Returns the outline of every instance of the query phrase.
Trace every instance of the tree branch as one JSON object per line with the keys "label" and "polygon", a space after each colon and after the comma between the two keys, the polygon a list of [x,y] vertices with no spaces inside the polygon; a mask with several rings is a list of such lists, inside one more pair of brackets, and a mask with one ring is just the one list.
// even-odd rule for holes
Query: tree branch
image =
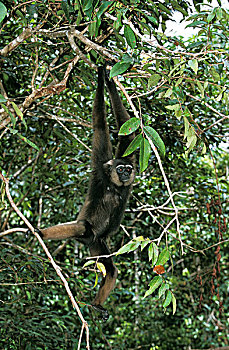
{"label": "tree branch", "polygon": [[0,51],[0,55],[4,57],[5,57],[11,52],[17,48],[21,43],[32,35],[32,29],[30,28],[25,28],[21,34],[15,39],[7,45],[2,49]]}

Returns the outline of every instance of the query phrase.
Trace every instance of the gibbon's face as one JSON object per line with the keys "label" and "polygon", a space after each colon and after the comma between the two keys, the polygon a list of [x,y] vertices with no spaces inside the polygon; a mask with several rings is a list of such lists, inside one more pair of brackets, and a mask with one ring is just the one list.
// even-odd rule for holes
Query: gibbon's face
{"label": "gibbon's face", "polygon": [[119,160],[110,160],[110,161],[104,164],[105,169],[108,175],[110,175],[111,182],[120,187],[121,186],[128,186],[132,184],[134,180],[135,174],[134,169],[132,165]]}
{"label": "gibbon's face", "polygon": [[133,167],[131,165],[127,165],[121,164],[116,166],[116,172],[119,178],[120,182],[123,182],[124,186],[126,182],[129,182],[131,175],[133,171]]}

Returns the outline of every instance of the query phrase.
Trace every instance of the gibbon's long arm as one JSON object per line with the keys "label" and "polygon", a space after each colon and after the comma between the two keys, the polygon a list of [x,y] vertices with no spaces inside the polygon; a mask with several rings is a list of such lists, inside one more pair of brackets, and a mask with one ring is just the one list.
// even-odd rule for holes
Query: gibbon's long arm
{"label": "gibbon's long arm", "polygon": [[98,67],[98,83],[93,105],[92,117],[93,121],[93,134],[92,157],[92,168],[99,171],[99,173],[102,168],[104,163],[112,159],[112,147],[110,139],[109,131],[108,126],[106,120],[106,114],[104,96],[105,72],[103,67]]}
{"label": "gibbon's long arm", "polygon": [[[113,79],[110,80],[106,74],[105,76],[106,80],[106,84],[109,94],[112,106],[112,108],[114,115],[115,116],[118,129],[128,120],[130,119],[130,117],[123,104],[120,97]],[[116,158],[121,158],[129,145],[134,138],[134,133],[131,134],[126,136],[119,136],[119,142],[117,146],[115,157]],[[124,158],[129,160],[133,162],[134,162],[135,157],[134,154],[132,154]]]}

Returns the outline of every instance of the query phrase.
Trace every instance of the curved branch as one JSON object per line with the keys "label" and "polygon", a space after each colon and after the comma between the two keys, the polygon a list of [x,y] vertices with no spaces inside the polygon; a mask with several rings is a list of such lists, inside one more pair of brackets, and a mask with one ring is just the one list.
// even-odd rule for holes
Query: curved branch
{"label": "curved branch", "polygon": [[6,57],[9,53],[17,48],[21,43],[32,35],[32,29],[30,28],[25,28],[21,34],[15,39],[7,45],[2,49],[0,51],[0,55],[4,57]]}

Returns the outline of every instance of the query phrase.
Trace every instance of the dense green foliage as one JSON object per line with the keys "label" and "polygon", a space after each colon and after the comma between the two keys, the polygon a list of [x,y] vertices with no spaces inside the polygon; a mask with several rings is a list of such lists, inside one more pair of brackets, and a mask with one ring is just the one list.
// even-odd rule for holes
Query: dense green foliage
{"label": "dense green foliage", "polygon": [[[227,300],[226,273],[228,266],[226,255],[228,212],[228,168],[229,158],[225,144],[228,133],[228,11],[222,7],[201,7],[202,1],[193,1],[192,8],[188,1],[102,1],[82,0],[6,1],[0,0],[1,41],[0,52],[0,105],[0,173],[9,179],[10,192],[14,201],[34,227],[43,227],[74,220],[85,197],[90,173],[91,121],[92,103],[96,86],[96,66],[106,63],[112,67],[110,76],[117,77],[128,99],[123,95],[123,100],[133,119],[124,134],[131,128],[137,131],[137,138],[132,146],[139,160],[138,173],[123,223],[124,227],[115,237],[110,237],[108,243],[113,252],[122,249],[114,259],[119,271],[117,286],[105,304],[111,316],[107,323],[102,323],[88,307],[95,293],[96,274],[91,265],[83,269],[88,250],[72,240],[60,247],[62,242],[47,242],[48,248],[61,268],[90,328],[90,344],[92,349],[117,349],[186,350],[228,346],[226,336]],[[36,239],[19,230],[26,225],[11,207],[2,181],[0,209],[0,232],[18,227],[18,231],[0,237],[0,349],[77,349],[81,327],[81,322],[63,286]],[[196,34],[187,38],[165,34],[168,23],[176,11],[180,12],[190,28],[199,29]],[[107,99],[108,119],[113,143],[116,144],[118,135]],[[81,348],[86,348],[86,340],[83,336]],[[165,269],[165,273],[159,273],[158,265]],[[153,150],[155,145],[161,158]],[[172,194],[168,191],[167,178]]]}

